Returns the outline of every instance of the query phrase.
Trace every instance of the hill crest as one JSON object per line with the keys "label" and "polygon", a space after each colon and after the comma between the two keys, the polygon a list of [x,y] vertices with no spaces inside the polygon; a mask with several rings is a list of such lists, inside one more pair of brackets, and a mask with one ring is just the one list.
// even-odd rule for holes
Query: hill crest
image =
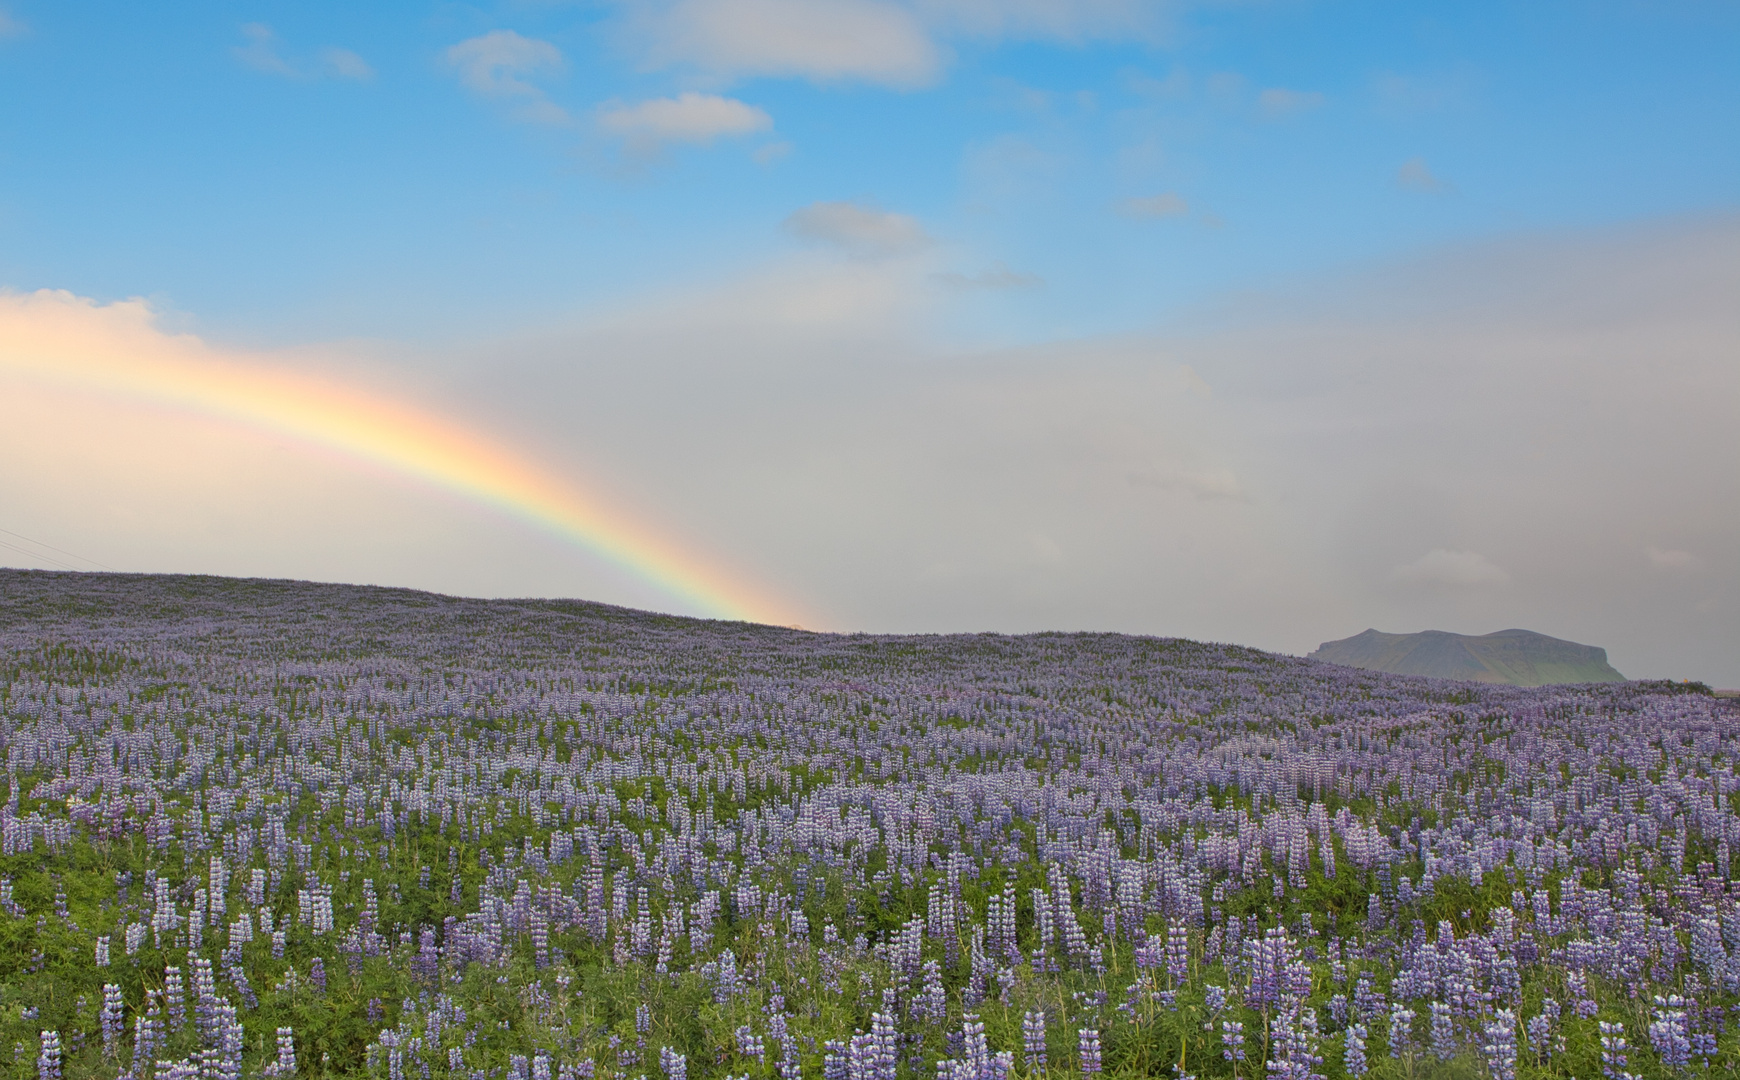
{"label": "hill crest", "polygon": [[1475,636],[1433,630],[1409,634],[1392,634],[1369,629],[1352,637],[1323,643],[1309,658],[1337,664],[1388,673],[1528,686],[1557,684],[1626,681],[1624,676],[1609,664],[1604,648],[1572,642],[1519,628]]}

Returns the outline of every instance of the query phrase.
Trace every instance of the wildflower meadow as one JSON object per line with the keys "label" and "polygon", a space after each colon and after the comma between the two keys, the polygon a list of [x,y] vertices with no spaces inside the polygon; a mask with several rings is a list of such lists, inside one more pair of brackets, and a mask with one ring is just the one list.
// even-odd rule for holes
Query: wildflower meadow
{"label": "wildflower meadow", "polygon": [[1382,675],[1234,646],[1107,634],[846,636],[661,616],[581,602],[460,600],[398,590],[204,578],[0,571],[0,1072],[24,1080],[377,1077],[381,1080],[854,1080],[1169,1077],[1175,1080],[1621,1080],[1735,1075],[1740,1058],[1739,709],[1696,684],[1628,683],[1527,689]]}

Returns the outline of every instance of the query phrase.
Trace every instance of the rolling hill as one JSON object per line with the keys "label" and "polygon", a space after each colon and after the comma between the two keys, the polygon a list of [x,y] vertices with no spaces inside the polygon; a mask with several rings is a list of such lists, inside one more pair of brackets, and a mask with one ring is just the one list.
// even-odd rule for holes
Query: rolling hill
{"label": "rolling hill", "polygon": [[1436,630],[1396,635],[1369,629],[1353,637],[1323,643],[1309,658],[1352,667],[1391,673],[1525,686],[1626,681],[1624,676],[1607,663],[1606,650],[1516,628],[1480,636],[1468,636]]}

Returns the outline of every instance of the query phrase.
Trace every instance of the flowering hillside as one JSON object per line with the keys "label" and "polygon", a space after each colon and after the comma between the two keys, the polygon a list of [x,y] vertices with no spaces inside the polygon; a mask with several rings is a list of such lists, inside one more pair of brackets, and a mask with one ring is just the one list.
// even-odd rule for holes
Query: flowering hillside
{"label": "flowering hillside", "polygon": [[0,1066],[16,1077],[204,1080],[371,1075],[388,1080],[1007,1077],[1444,1078],[1732,1076],[1740,1058],[1740,892],[1732,888],[1738,709],[1692,687],[1640,683],[1536,689],[1423,681],[1198,642],[1108,635],[844,636],[664,617],[579,602],[457,600],[404,591],[215,579],[0,571],[0,742],[6,765],[0,867]]}

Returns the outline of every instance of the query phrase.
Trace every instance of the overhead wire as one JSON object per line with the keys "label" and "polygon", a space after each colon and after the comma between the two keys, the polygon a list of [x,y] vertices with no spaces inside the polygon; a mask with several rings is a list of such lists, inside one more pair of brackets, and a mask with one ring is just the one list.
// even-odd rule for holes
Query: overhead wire
{"label": "overhead wire", "polygon": [[[0,528],[0,532],[5,534],[68,557],[107,570],[118,572],[113,567],[40,541],[8,529]],[[63,567],[70,570],[78,570],[79,568],[68,565],[50,557],[0,541],[0,545]]]}
{"label": "overhead wire", "polygon": [[48,562],[67,570],[76,572],[81,569],[53,558],[0,540],[0,546],[25,555],[42,562]]}

